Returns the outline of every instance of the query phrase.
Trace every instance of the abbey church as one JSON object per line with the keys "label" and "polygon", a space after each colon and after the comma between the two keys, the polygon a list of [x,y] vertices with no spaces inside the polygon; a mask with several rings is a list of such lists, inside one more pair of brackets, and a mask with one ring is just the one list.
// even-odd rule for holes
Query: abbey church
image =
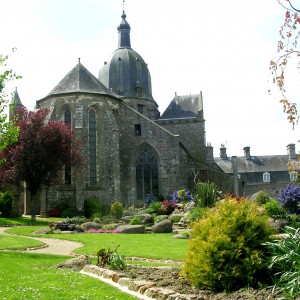
{"label": "abbey church", "polygon": [[45,108],[50,109],[50,119],[68,123],[82,143],[84,157],[87,164],[85,174],[79,178],[66,165],[62,184],[43,193],[40,205],[42,211],[56,207],[59,203],[66,206],[75,206],[81,211],[85,199],[96,199],[109,203],[120,200],[124,205],[142,206],[149,197],[167,196],[179,189],[191,189],[196,178],[202,181],[217,181],[223,190],[231,190],[232,177],[224,173],[215,162],[209,147],[206,148],[202,93],[183,96],[176,95],[164,112],[160,114],[158,106],[152,95],[151,78],[147,65],[141,56],[131,48],[130,27],[124,11],[118,29],[118,47],[100,69],[98,79],[79,62],[52,90],[48,95],[36,102],[36,109]]}

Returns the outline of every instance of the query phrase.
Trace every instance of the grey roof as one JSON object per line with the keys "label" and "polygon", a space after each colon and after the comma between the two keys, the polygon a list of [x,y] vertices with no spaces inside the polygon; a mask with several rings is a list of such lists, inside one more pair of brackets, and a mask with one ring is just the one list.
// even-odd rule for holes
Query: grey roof
{"label": "grey roof", "polygon": [[199,114],[197,113],[203,110],[203,106],[202,93],[199,94],[179,96],[175,95],[175,97],[161,116],[160,119],[165,119],[186,118],[195,117]]}
{"label": "grey roof", "polygon": [[[240,175],[242,173],[261,172],[276,172],[283,171],[287,172],[288,168],[287,163],[288,165],[289,155],[270,155],[268,156],[251,156],[251,159],[247,159],[247,158],[243,156],[241,157],[237,157],[237,171]],[[215,161],[220,168],[226,173],[232,173],[232,158],[224,159],[219,158],[215,158]]]}
{"label": "grey roof", "polygon": [[23,106],[23,105],[19,96],[17,89],[17,87],[16,87],[14,92],[13,95],[12,104],[13,104],[17,107]]}
{"label": "grey roof", "polygon": [[112,95],[106,87],[92,74],[79,62],[58,84],[47,96],[76,92],[84,92],[102,94],[108,94]]}
{"label": "grey roof", "polygon": [[133,98],[137,97],[153,101],[151,81],[150,73],[147,65],[144,60],[136,51],[131,48],[130,33],[130,27],[125,19],[126,16],[123,12],[121,24],[118,29],[119,40],[118,49],[114,51],[109,60],[105,62],[100,69],[98,79],[111,91],[122,97]]}

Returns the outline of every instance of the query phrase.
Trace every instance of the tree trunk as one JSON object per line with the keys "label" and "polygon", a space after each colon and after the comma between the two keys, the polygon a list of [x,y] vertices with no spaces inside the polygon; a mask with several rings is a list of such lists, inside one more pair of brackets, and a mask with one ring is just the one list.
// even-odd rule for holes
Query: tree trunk
{"label": "tree trunk", "polygon": [[31,212],[31,220],[32,222],[36,222],[36,212],[35,214],[36,206],[36,193],[31,193],[31,210],[30,208]]}

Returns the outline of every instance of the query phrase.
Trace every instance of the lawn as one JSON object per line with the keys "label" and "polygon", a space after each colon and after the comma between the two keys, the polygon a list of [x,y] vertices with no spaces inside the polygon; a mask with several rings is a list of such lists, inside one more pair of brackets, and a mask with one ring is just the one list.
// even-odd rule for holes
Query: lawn
{"label": "lawn", "polygon": [[176,239],[172,238],[173,234],[120,234],[110,233],[102,234],[98,233],[68,234],[34,235],[31,233],[41,227],[27,226],[25,227],[17,227],[7,230],[7,232],[20,235],[65,239],[82,243],[84,246],[75,250],[76,253],[81,254],[96,255],[97,251],[103,248],[106,249],[113,249],[119,245],[118,252],[128,257],[139,257],[166,260],[184,261],[187,250],[188,241],[184,239]]}
{"label": "lawn", "polygon": [[0,299],[5,300],[24,300],[33,299],[50,300],[65,299],[79,300],[86,299],[96,299],[133,300],[137,298],[126,294],[111,286],[100,281],[73,271],[69,271],[50,268],[53,266],[69,258],[62,256],[47,255],[18,252],[6,252],[0,251]]}

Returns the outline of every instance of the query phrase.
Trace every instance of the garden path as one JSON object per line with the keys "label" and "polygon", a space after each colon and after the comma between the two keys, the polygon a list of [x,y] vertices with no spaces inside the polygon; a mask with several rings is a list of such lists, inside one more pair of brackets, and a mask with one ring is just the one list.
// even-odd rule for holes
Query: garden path
{"label": "garden path", "polygon": [[[45,238],[33,237],[21,236],[24,237],[34,239],[42,242],[46,245],[44,247],[40,248],[31,249],[25,250],[26,252],[35,253],[42,253],[46,254],[74,256],[75,254],[72,252],[76,249],[83,246],[81,243],[64,240],[51,238]],[[5,231],[11,227],[0,227],[0,234],[10,234],[5,232]]]}

